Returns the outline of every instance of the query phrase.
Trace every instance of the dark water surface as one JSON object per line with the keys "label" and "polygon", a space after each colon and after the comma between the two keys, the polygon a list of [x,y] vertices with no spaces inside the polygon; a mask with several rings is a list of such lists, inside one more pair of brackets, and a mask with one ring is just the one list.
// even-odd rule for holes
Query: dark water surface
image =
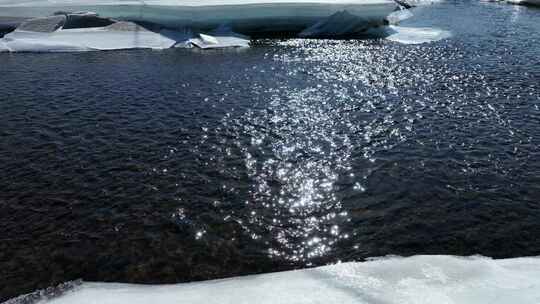
{"label": "dark water surface", "polygon": [[499,258],[540,254],[540,9],[474,2],[441,4],[415,10],[416,17],[405,25],[432,26],[452,31],[452,39],[415,46],[383,41],[332,41],[318,40],[259,41],[252,49],[241,51],[202,52],[183,50],[114,52],[71,54],[0,54],[0,300],[70,280],[164,283],[191,281],[289,269],[390,254],[480,254]]}

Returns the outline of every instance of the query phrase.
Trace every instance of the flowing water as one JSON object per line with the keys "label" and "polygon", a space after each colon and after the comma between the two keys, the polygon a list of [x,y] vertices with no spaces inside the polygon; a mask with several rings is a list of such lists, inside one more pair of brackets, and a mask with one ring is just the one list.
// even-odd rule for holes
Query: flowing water
{"label": "flowing water", "polygon": [[404,26],[438,28],[452,32],[450,39],[412,46],[384,40],[259,40],[248,50],[199,52],[191,50],[142,51],[66,54],[0,54],[0,300],[70,280],[166,283],[200,280],[313,266],[389,254],[480,254],[499,258],[540,254],[540,20],[540,9],[481,2],[448,2],[418,8]]}

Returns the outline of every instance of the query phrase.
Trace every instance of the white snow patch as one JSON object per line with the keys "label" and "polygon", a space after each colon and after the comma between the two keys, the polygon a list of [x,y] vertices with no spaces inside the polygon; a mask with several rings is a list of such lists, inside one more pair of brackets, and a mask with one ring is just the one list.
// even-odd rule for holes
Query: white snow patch
{"label": "white snow patch", "polygon": [[347,263],[311,269],[251,276],[196,283],[169,285],[141,285],[106,283],[85,283],[57,298],[50,300],[41,300],[40,304],[141,304],[145,303],[160,304],[277,304],[354,304],[370,303],[401,304],[516,304],[540,304],[540,258],[524,258],[497,260],[481,257],[417,256],[408,258],[397,257],[377,259],[362,263]]}

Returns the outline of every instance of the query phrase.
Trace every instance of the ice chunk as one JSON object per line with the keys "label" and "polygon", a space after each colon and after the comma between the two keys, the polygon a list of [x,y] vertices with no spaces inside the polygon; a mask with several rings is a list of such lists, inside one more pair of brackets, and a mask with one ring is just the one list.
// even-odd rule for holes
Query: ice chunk
{"label": "ice chunk", "polygon": [[13,52],[68,52],[79,51],[102,50],[133,49],[138,48],[163,49],[169,48],[178,43],[178,38],[183,36],[179,34],[175,37],[170,31],[163,34],[150,31],[138,25],[127,22],[119,22],[106,27],[96,28],[66,29],[62,29],[48,33],[25,31],[17,29],[13,32],[6,35],[1,41],[7,49]]}
{"label": "ice chunk", "polygon": [[423,28],[407,27],[391,25],[387,27],[387,32],[389,35],[385,38],[388,40],[398,42],[405,44],[419,44],[433,42],[445,39],[451,37],[451,32],[435,28]]}
{"label": "ice chunk", "polygon": [[4,38],[0,40],[8,51],[13,52],[74,52],[89,51],[91,49],[81,44],[70,42],[65,35],[59,35],[55,33],[45,33],[21,31],[15,31],[4,36]]}
{"label": "ice chunk", "polygon": [[382,24],[386,16],[398,8],[398,4],[392,0],[266,0],[262,2],[258,0],[147,0],[143,1],[117,0],[57,0],[53,1],[39,0],[0,0],[0,14],[5,16],[20,17],[41,17],[53,14],[58,11],[90,11],[95,12],[104,17],[120,20],[155,23],[163,26],[177,28],[189,28],[203,32],[217,27],[223,24],[229,24],[235,32],[242,33],[265,32],[299,32],[338,12],[345,11],[352,15],[363,18],[368,23]]}
{"label": "ice chunk", "polygon": [[171,285],[140,285],[105,283],[84,283],[56,298],[37,302],[43,304],[140,304],[144,303],[163,304],[173,303],[192,304],[212,304],[216,303],[247,304],[294,304],[350,304],[375,303],[398,304],[470,304],[474,303],[509,304],[538,304],[540,297],[540,258],[524,258],[497,260],[482,257],[416,256],[408,258],[397,257],[378,259],[362,263],[347,263],[312,269],[259,275],[205,282]]}
{"label": "ice chunk", "polygon": [[233,47],[249,47],[249,40],[233,36],[212,36],[201,34],[200,35],[201,38],[194,38],[190,40],[191,43],[198,47],[202,49],[230,48]]}
{"label": "ice chunk", "polygon": [[222,26],[207,34],[199,34],[199,38],[194,38],[189,40],[189,42],[198,47],[202,49],[231,48],[232,47],[249,47],[250,38],[241,34],[235,33],[227,26]]}
{"label": "ice chunk", "polygon": [[208,34],[199,34],[199,38],[194,38],[189,40],[189,44],[190,43],[202,49],[215,49],[220,48],[243,47],[249,47],[249,37],[233,32],[229,26],[225,25],[222,25]]}
{"label": "ice chunk", "polygon": [[368,32],[369,35],[376,37],[384,38],[388,40],[405,44],[420,44],[439,41],[451,37],[451,32],[435,28],[409,27],[392,25],[388,26],[371,29]]}

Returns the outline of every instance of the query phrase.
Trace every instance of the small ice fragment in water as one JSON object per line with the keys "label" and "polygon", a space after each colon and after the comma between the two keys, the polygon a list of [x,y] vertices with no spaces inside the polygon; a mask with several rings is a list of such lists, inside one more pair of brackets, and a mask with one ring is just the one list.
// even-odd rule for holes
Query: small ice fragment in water
{"label": "small ice fragment in water", "polygon": [[190,43],[202,49],[232,48],[237,47],[249,47],[249,37],[232,32],[228,27],[221,26],[209,34],[199,34],[199,38],[194,38],[189,40]]}
{"label": "small ice fragment in water", "polygon": [[368,33],[372,35],[403,44],[420,44],[434,42],[449,38],[452,36],[451,32],[442,29],[422,27],[423,28],[407,27],[392,25],[369,30]]}
{"label": "small ice fragment in water", "polygon": [[405,44],[419,44],[439,41],[451,37],[451,32],[435,28],[420,28],[408,27],[396,26],[392,25],[388,27],[390,34],[385,38],[388,40]]}

